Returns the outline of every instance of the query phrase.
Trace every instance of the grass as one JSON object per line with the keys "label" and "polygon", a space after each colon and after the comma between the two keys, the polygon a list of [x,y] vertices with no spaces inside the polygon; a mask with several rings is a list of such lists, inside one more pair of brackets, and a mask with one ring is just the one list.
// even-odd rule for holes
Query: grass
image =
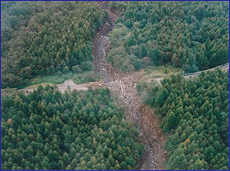
{"label": "grass", "polygon": [[30,85],[31,86],[26,86],[27,89],[34,89],[38,88],[39,85],[42,85],[40,86],[44,87],[48,85],[51,86],[55,85],[52,83],[40,83],[40,84]]}
{"label": "grass", "polygon": [[74,83],[79,84],[90,82],[92,82],[99,81],[100,79],[100,74],[96,73],[93,71],[87,71],[89,72],[84,72],[80,74],[77,74],[73,75],[72,79]]}
{"label": "grass", "polygon": [[5,89],[1,89],[1,95],[6,95],[11,94],[16,92],[16,88],[7,88]]}
{"label": "grass", "polygon": [[84,71],[86,72],[78,73],[78,74],[70,72],[65,74],[59,74],[50,75],[42,77],[40,77],[40,76],[33,79],[30,83],[17,87],[18,91],[20,89],[26,88],[24,87],[31,88],[37,88],[38,85],[43,85],[50,84],[48,85],[56,84],[60,84],[64,82],[65,80],[72,79],[74,83],[79,84],[87,83],[88,82],[92,82],[100,80],[100,78],[99,74],[98,74],[93,71]]}
{"label": "grass", "polygon": [[156,67],[149,67],[145,69],[146,76],[153,77],[161,76],[166,74],[170,74],[181,73],[183,72],[181,69],[175,68],[171,66],[158,66]]}

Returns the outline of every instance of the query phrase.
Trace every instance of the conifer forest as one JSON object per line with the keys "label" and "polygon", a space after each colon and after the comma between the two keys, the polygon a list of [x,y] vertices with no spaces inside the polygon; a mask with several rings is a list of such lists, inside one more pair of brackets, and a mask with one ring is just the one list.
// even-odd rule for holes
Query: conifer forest
{"label": "conifer forest", "polygon": [[229,12],[229,1],[223,1],[1,1],[1,170],[229,170]]}

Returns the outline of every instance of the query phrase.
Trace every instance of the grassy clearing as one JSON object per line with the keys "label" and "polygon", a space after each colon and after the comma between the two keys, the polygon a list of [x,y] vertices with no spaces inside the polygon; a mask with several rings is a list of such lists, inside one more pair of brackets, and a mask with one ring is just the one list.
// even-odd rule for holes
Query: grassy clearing
{"label": "grassy clearing", "polygon": [[146,76],[152,77],[163,76],[161,75],[172,74],[179,73],[183,73],[183,71],[181,69],[175,68],[171,66],[159,66],[155,67],[149,67],[145,69]]}
{"label": "grassy clearing", "polygon": [[48,85],[51,86],[55,85],[52,83],[42,83],[38,84],[37,84],[26,87],[28,89],[37,89],[38,87],[38,86],[42,85],[40,86],[44,87]]}
{"label": "grassy clearing", "polygon": [[84,72],[80,74],[77,74],[73,75],[72,79],[74,83],[79,84],[90,82],[92,82],[99,81],[100,79],[100,74],[93,72],[95,71],[90,71],[88,72]]}
{"label": "grassy clearing", "polygon": [[93,71],[85,71],[87,72],[78,73],[78,74],[70,72],[65,74],[59,74],[50,75],[42,77],[37,77],[30,82],[30,83],[17,87],[17,89],[22,89],[26,87],[29,88],[35,88],[39,85],[43,85],[48,84],[50,85],[55,84],[60,84],[64,82],[65,80],[72,79],[74,83],[79,84],[81,84],[89,82],[99,81],[101,76]]}
{"label": "grassy clearing", "polygon": [[16,88],[7,88],[5,89],[1,89],[1,95],[4,95],[2,96],[12,94],[16,92]]}

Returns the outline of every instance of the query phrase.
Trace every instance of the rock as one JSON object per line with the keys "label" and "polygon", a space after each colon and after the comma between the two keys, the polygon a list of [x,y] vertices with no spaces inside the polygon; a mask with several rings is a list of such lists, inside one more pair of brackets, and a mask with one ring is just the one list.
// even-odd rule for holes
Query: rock
{"label": "rock", "polygon": [[164,155],[165,154],[168,152],[164,151]]}

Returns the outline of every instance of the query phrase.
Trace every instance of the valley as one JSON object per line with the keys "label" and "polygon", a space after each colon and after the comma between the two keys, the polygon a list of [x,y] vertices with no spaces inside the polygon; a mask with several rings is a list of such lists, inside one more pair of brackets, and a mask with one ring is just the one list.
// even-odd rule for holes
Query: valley
{"label": "valley", "polygon": [[[45,124],[50,128],[58,122],[60,127],[55,127],[54,135],[62,139],[57,129],[64,129],[63,125],[68,123],[64,113],[68,113],[74,121],[68,121],[74,125],[80,124],[75,131],[74,138],[65,138],[66,144],[61,144],[51,149],[58,151],[59,157],[44,151],[44,156],[48,156],[49,160],[41,158],[43,164],[38,166],[31,164],[34,169],[42,167],[56,169],[62,167],[69,169],[89,169],[94,167],[98,169],[132,169],[149,170],[182,169],[205,169],[209,168],[226,169],[226,136],[221,135],[227,130],[227,126],[223,119],[227,110],[227,97],[215,89],[212,96],[209,89],[217,86],[221,87],[223,92],[227,92],[226,85],[226,79],[230,64],[222,61],[215,66],[210,62],[210,67],[203,63],[196,65],[206,68],[200,71],[190,62],[191,66],[186,65],[186,69],[169,73],[151,74],[153,68],[157,69],[156,65],[151,66],[150,59],[145,58],[146,53],[140,50],[144,55],[132,64],[131,55],[137,51],[127,52],[136,45],[123,45],[128,42],[122,39],[118,48],[114,45],[113,34],[121,34],[114,31],[119,23],[131,14],[125,11],[129,3],[117,3],[97,1],[92,9],[99,16],[103,16],[103,23],[93,33],[86,35],[84,47],[79,46],[68,59],[62,59],[67,65],[73,57],[77,57],[79,61],[75,61],[76,65],[70,64],[69,68],[63,64],[63,68],[72,72],[80,70],[79,74],[89,70],[91,60],[92,64],[91,72],[100,75],[99,81],[85,81],[79,84],[70,77],[61,83],[41,83],[19,89],[15,88],[2,89],[1,94],[4,98],[2,112],[5,112],[3,122],[5,143],[3,148],[8,147],[6,142],[13,131],[20,133],[20,126],[11,123],[19,123],[18,119],[12,115],[11,111],[20,111],[23,118],[29,116],[33,123],[40,124],[40,118],[33,122],[33,117],[37,118],[41,115],[50,122]],[[136,66],[136,62],[142,61],[143,66],[138,69],[126,65],[132,69],[128,72],[124,72],[117,65],[115,60],[124,61],[124,57],[119,56],[121,52],[114,55],[112,50],[126,46],[123,53],[129,53],[130,65]],[[216,135],[215,147],[207,146],[198,147],[195,143],[190,146],[190,140],[196,143],[201,142],[196,133],[202,132],[203,140],[211,142],[205,134],[206,129]],[[203,132],[198,129],[196,118],[200,112],[204,112],[201,123],[205,124],[207,111],[213,120],[218,117],[221,121],[209,123],[212,129],[204,128]],[[76,154],[67,157],[70,164],[62,164],[62,154],[61,147],[65,148],[65,153],[76,147]],[[121,145],[121,138],[113,127],[124,131],[122,135],[124,139],[128,138],[135,146],[133,148],[134,152],[130,152],[131,145],[126,141]],[[209,159],[207,154],[214,149],[223,158],[221,163],[216,162],[216,158]],[[187,130],[188,117],[192,118],[194,133],[190,130],[183,134],[183,130],[177,127],[177,124]],[[193,101],[193,92],[201,91],[205,97],[198,102]],[[100,136],[107,136],[105,144],[100,138],[96,136],[93,129],[100,130]],[[54,137],[50,140],[46,135],[42,135],[43,145],[47,145],[48,141],[57,141]],[[84,142],[82,130],[86,130],[90,138]],[[99,147],[108,149],[99,155],[95,147]],[[95,159],[96,154],[103,160],[97,166]],[[177,154],[182,158],[184,163],[180,166],[178,162]],[[91,45],[93,61],[88,52],[88,45]],[[210,100],[210,111],[203,107]],[[83,53],[87,56],[87,60],[80,61]],[[224,124],[220,131],[216,129],[216,125]],[[13,97],[15,100],[12,110],[10,106]],[[196,113],[192,113],[191,107],[196,106]],[[2,157],[9,158],[5,149]],[[44,160],[49,163],[54,160],[56,164],[44,164]],[[13,168],[8,166],[5,158],[4,168]],[[82,155],[82,149],[86,149],[87,155]],[[211,106],[218,102],[218,109]],[[30,136],[29,132],[26,128],[22,128],[26,133]],[[33,154],[37,156],[38,152],[33,148]],[[180,54],[174,62],[179,66],[178,61]],[[18,146],[16,142],[13,148],[17,151]],[[26,112],[25,108],[31,108],[30,113]],[[18,161],[14,168],[21,167]],[[165,52],[171,61],[171,54]],[[143,28],[136,23],[135,28]],[[215,55],[211,61],[218,60]],[[112,126],[108,127],[107,122],[111,122]],[[169,90],[170,86],[177,94]],[[177,142],[174,138],[180,134]],[[54,109],[52,115],[50,104]],[[150,66],[143,67],[145,62]],[[187,152],[188,148],[191,152],[192,156]],[[223,112],[223,117],[217,115]],[[27,158],[27,155],[23,153],[23,157]],[[203,80],[206,86],[201,85]],[[76,135],[78,130],[81,136]],[[86,119],[88,115],[92,120]],[[92,26],[87,25],[87,30]],[[60,60],[58,55],[55,60]],[[209,93],[204,93],[205,88]],[[150,75],[146,70],[150,69]],[[93,116],[93,112],[99,114]],[[124,127],[124,121],[128,126]],[[35,137],[32,141],[38,141]],[[175,153],[171,146],[175,147]],[[160,60],[163,65],[164,59]],[[95,19],[96,24],[100,22]],[[29,103],[30,99],[35,101]],[[24,161],[22,168],[26,165]],[[6,115],[9,109],[10,114]],[[20,123],[26,122],[23,119]],[[34,163],[35,159],[29,162]],[[182,100],[184,95],[186,100]],[[186,108],[187,104],[192,104]],[[8,72],[7,67],[4,71]],[[225,55],[225,52],[219,54]],[[108,133],[105,127],[109,129]],[[132,132],[134,128],[138,129]],[[109,135],[112,135],[111,141]],[[219,151],[222,148],[223,153]],[[148,7],[145,6],[147,12]],[[6,78],[5,80],[13,80]]]}

